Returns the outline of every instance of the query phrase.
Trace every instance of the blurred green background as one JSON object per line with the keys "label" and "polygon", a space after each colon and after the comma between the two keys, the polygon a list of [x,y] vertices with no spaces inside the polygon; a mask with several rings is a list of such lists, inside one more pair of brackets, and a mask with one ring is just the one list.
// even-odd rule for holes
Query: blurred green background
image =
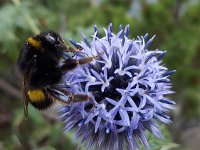
{"label": "blurred green background", "polygon": [[47,150],[56,149],[75,150],[79,148],[77,141],[73,139],[71,133],[63,134],[62,129],[63,125],[57,118],[56,111],[56,107],[42,113],[30,107],[29,119],[24,120],[23,108],[23,104],[20,81],[16,68],[16,62],[19,52],[24,42],[29,36],[37,34],[43,31],[53,30],[61,34],[69,45],[69,37],[78,41],[81,40],[81,32],[89,36],[93,33],[93,26],[96,24],[102,32],[102,27],[107,27],[111,21],[114,27],[114,31],[117,32],[120,24],[125,25],[130,23],[131,31],[131,37],[135,37],[147,33],[152,37],[155,33],[157,37],[152,44],[151,49],[156,49],[167,50],[167,54],[163,61],[170,70],[176,69],[177,73],[171,78],[174,86],[173,89],[177,92],[172,97],[177,103],[177,108],[171,115],[173,119],[173,123],[169,126],[161,126],[165,136],[165,140],[158,140],[149,135],[148,137],[153,150],[181,149],[198,150],[200,145],[200,0],[100,0],[31,0],[0,0],[0,98],[0,150],[11,150],[20,149],[24,150],[33,149]]}

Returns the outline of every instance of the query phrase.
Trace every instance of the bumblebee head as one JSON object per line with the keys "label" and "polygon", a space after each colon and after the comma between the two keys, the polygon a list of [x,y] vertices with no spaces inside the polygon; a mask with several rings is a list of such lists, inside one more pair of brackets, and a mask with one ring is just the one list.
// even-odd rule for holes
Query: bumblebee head
{"label": "bumblebee head", "polygon": [[60,36],[60,35],[55,32],[51,31],[49,32],[44,32],[40,34],[37,36],[40,40],[43,46],[44,47],[48,48],[50,51],[50,49],[55,50],[59,51],[57,52],[62,52],[68,49],[68,47],[64,41]]}

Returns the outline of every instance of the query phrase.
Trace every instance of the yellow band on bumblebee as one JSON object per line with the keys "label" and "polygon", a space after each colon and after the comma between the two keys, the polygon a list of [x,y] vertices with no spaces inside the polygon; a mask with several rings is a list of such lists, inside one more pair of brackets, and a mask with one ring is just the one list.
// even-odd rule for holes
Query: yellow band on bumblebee
{"label": "yellow band on bumblebee", "polygon": [[44,101],[46,97],[45,96],[44,92],[41,90],[29,90],[27,94],[28,94],[30,101],[33,102]]}
{"label": "yellow band on bumblebee", "polygon": [[41,45],[40,41],[37,40],[32,37],[29,37],[27,40],[27,42],[33,46],[34,47],[39,49],[40,47],[41,49]]}

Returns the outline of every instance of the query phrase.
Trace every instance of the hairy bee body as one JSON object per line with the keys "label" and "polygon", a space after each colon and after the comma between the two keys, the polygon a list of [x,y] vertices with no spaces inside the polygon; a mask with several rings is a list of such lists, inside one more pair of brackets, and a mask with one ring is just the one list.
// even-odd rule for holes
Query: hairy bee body
{"label": "hairy bee body", "polygon": [[54,101],[60,101],[67,104],[74,101],[83,101],[88,100],[88,96],[83,94],[78,94],[70,93],[67,91],[55,88],[55,85],[59,83],[62,79],[63,74],[75,68],[79,65],[90,63],[94,57],[88,57],[81,60],[77,60],[72,58],[62,61],[62,58],[65,52],[78,52],[78,50],[67,46],[64,42],[60,35],[54,32],[50,31],[51,32],[45,32],[40,34],[33,37],[29,37],[23,46],[20,52],[17,63],[18,69],[22,77],[25,101],[25,113],[28,114],[28,103],[30,103],[36,108],[40,110],[46,109],[51,106]]}
{"label": "hairy bee body", "polygon": [[[18,67],[21,73],[22,73],[29,78],[29,80],[25,82],[29,82],[27,84],[33,88],[40,88],[45,86],[51,84],[55,83],[61,80],[61,72],[58,67],[59,60],[61,59],[62,55],[57,52],[57,53],[52,49],[43,47],[46,45],[41,45],[40,43],[40,47],[35,47],[35,45],[32,45],[33,44],[28,42],[25,43],[20,53],[18,61]],[[40,39],[38,39],[38,42],[40,42]]]}

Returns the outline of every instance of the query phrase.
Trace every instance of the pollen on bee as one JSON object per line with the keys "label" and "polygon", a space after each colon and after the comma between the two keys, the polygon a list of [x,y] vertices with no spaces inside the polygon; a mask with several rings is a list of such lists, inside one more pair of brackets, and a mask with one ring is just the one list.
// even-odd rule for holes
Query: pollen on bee
{"label": "pollen on bee", "polygon": [[44,101],[46,97],[45,96],[44,92],[41,90],[29,90],[27,93],[31,102]]}
{"label": "pollen on bee", "polygon": [[27,39],[28,40],[26,41],[34,47],[39,49],[41,46],[41,45],[40,41],[38,41],[32,37],[30,37]]}

